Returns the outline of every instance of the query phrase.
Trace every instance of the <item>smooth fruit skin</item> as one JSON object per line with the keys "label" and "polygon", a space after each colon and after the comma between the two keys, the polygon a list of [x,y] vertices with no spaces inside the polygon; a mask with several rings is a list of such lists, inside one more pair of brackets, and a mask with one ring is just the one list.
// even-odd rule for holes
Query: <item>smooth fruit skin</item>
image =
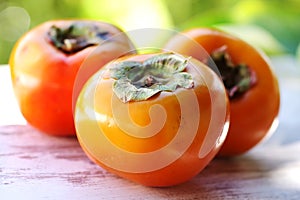
{"label": "smooth fruit skin", "polygon": [[[91,78],[84,87],[78,99],[75,112],[75,122],[78,140],[86,154],[96,163],[107,170],[122,177],[146,186],[161,187],[176,185],[189,180],[205,168],[218,152],[226,136],[229,118],[229,103],[225,90],[221,81],[210,69],[194,59],[190,59],[190,63],[186,70],[193,75],[195,82],[194,89],[179,89],[174,92],[163,92],[146,100],[124,103],[118,99],[111,89],[115,80],[110,77],[108,70],[114,62],[131,61],[143,61],[154,54],[144,54],[140,55],[126,56],[108,64]],[[214,112],[220,114],[212,116],[212,97],[223,103],[223,107],[214,107]],[[175,155],[180,155],[173,162],[163,165],[164,161]],[[163,153],[163,148],[176,140],[177,144]],[[179,152],[176,148],[188,142],[185,151]],[[158,104],[161,109],[155,109]],[[183,111],[187,109],[188,115]],[[209,127],[214,129],[209,132]],[[181,138],[178,142],[178,134]],[[182,133],[177,132],[180,128]],[[152,153],[158,155],[153,157]],[[192,63],[196,68],[191,67]],[[131,127],[132,123],[136,125]],[[218,121],[217,125],[214,120]]]}
{"label": "smooth fruit skin", "polygon": [[230,56],[234,64],[242,63],[247,65],[255,72],[257,79],[256,84],[241,96],[230,100],[230,125],[228,135],[219,153],[220,156],[234,156],[242,154],[248,151],[273,133],[277,126],[277,121],[280,105],[280,93],[277,79],[271,68],[270,62],[266,55],[242,40],[235,37],[229,34],[216,29],[208,28],[195,28],[183,32],[172,38],[168,42],[164,48],[168,51],[174,51],[178,53],[191,56],[202,61],[206,60],[213,51],[225,45]]}
{"label": "smooth fruit skin", "polygon": [[[81,88],[85,82],[89,77],[106,63],[132,49],[132,45],[127,37],[122,41],[111,42],[98,46],[91,46],[72,54],[66,54],[54,47],[49,41],[47,37],[47,32],[52,25],[59,26],[68,26],[72,23],[77,22],[85,22],[92,23],[114,35],[122,33],[120,29],[110,24],[98,21],[78,20],[58,20],[56,21],[48,21],[32,29],[17,41],[11,54],[9,63],[11,71],[11,77],[14,90],[22,114],[29,124],[47,134],[58,136],[75,136],[75,130],[73,116],[73,109],[72,105],[76,99]],[[73,86],[81,66],[87,57],[90,58],[88,62],[84,64],[85,69],[80,79],[77,84],[76,93],[73,95]]]}

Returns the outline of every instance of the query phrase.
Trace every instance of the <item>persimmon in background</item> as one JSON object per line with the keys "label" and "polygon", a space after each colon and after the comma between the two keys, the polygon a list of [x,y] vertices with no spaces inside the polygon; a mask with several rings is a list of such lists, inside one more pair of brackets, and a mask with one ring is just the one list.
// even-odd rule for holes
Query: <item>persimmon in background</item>
{"label": "persimmon in background", "polygon": [[[188,55],[208,64],[219,74],[223,81],[230,99],[230,126],[228,135],[223,146],[220,151],[219,155],[226,156],[238,155],[244,153],[252,148],[265,138],[267,135],[272,133],[277,126],[277,119],[280,103],[280,97],[278,83],[277,79],[271,68],[269,60],[264,53],[256,49],[244,41],[220,30],[207,28],[194,28],[183,32],[171,38],[164,48],[167,50],[171,50],[184,55]],[[204,50],[207,54],[200,53]]]}
{"label": "persimmon in background", "polygon": [[[77,20],[59,20],[57,21],[48,21],[34,28],[25,34],[15,45],[10,57],[10,61],[11,75],[14,91],[20,107],[21,112],[30,125],[48,134],[62,136],[75,136],[75,130],[73,118],[73,105],[81,88],[87,79],[95,72],[108,62],[132,50],[133,46],[129,39],[124,35],[112,41],[111,38],[122,33],[122,31],[114,25],[99,21]],[[80,69],[83,62],[85,69]],[[72,89],[76,81],[76,88]],[[83,61],[88,57],[87,63]],[[75,79],[79,77],[79,81]]]}

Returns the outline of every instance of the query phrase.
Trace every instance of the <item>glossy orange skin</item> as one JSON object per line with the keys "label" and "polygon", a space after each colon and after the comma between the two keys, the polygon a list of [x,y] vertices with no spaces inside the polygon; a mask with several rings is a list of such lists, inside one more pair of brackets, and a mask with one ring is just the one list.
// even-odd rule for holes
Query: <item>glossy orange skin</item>
{"label": "glossy orange skin", "polygon": [[[189,180],[206,167],[208,163],[212,160],[219,150],[227,131],[229,116],[229,102],[225,90],[221,81],[210,69],[194,59],[190,61],[195,64],[207,81],[207,85],[204,85],[195,71],[189,64],[186,71],[193,75],[195,82],[194,89],[179,89],[174,92],[162,92],[146,100],[126,103],[121,102],[115,95],[112,90],[112,85],[115,80],[110,77],[109,72],[104,71],[110,67],[110,63],[108,64],[88,81],[81,93],[77,102],[75,116],[75,121],[78,139],[82,147],[86,153],[93,161],[107,170],[120,176],[143,185],[157,187],[170,186],[182,183]],[[101,148],[109,145],[105,143],[106,138],[117,147],[127,152],[147,154],[159,150],[171,142],[174,138],[180,126],[182,126],[184,137],[189,137],[189,127],[196,123],[198,127],[194,137],[187,149],[178,159],[162,168],[143,172],[134,172],[117,169],[125,165],[143,166],[148,167],[147,163],[137,158],[133,160],[125,159],[125,163],[121,161],[124,158],[118,158],[124,154],[113,154],[114,147]],[[158,119],[163,114],[160,110],[149,109],[156,105],[161,105],[168,116],[161,130],[154,135],[146,138],[134,137],[127,134],[116,122],[116,118],[119,117],[120,122],[127,124],[127,117],[123,112],[113,110],[123,106],[128,106],[128,112],[131,119],[140,126],[144,127],[150,124],[155,128],[160,124],[160,119],[152,124],[149,114]],[[208,127],[213,120],[211,110],[212,103],[208,86],[212,87],[213,83],[217,85],[214,86],[216,96],[225,104],[224,117],[216,128],[218,137],[211,136],[207,133]],[[185,90],[193,90],[198,103],[195,108],[199,107],[201,119],[197,121],[197,109],[192,109],[192,113],[184,119],[186,120],[185,124],[181,124],[181,115],[183,115],[180,110],[181,105],[176,96],[183,97],[183,101],[189,106],[194,106],[192,99],[186,94]],[[115,62],[130,61],[143,61],[154,54],[144,54],[140,55],[127,56],[119,59]],[[205,137],[210,138],[211,147],[207,149],[203,157],[199,158],[199,150],[206,141]],[[102,159],[114,159],[120,160],[115,164],[118,166],[111,166],[105,163]],[[151,163],[158,163],[163,162],[162,156],[158,155]],[[144,131],[134,128],[130,130],[137,131],[140,136],[148,133]],[[176,153],[176,149],[171,148],[167,151]],[[93,118],[92,111],[96,113]],[[105,135],[101,140],[100,135]]]}
{"label": "glossy orange skin", "polygon": [[[277,79],[271,68],[269,59],[261,52],[242,40],[235,37],[229,34],[216,29],[206,28],[196,28],[182,32],[182,36],[175,36],[166,44],[165,48],[185,55],[189,55],[200,60],[205,60],[213,51],[225,44],[234,64],[242,63],[246,64],[255,72],[257,79],[256,84],[241,96],[230,100],[230,128],[226,140],[219,153],[220,156],[234,156],[242,154],[251,149],[263,140],[268,135],[272,134],[277,124],[277,118],[280,106],[280,94]],[[200,45],[208,54],[198,54],[203,50],[194,44]]]}
{"label": "glossy orange skin", "polygon": [[47,37],[47,32],[52,25],[60,27],[69,26],[72,22],[84,21],[92,23],[109,32],[113,35],[123,32],[113,25],[98,21],[76,20],[58,20],[56,21],[48,21],[32,29],[19,39],[11,53],[10,61],[11,75],[14,91],[20,107],[21,112],[28,123],[45,133],[58,136],[75,136],[75,130],[73,118],[72,105],[76,99],[77,94],[73,94],[73,88],[77,73],[86,58],[89,57],[90,63],[85,63],[85,74],[77,84],[76,92],[78,92],[88,78],[101,67],[109,61],[123,54],[131,48],[131,44],[128,39],[124,39],[124,42],[120,41],[110,43],[109,48],[107,49],[96,46],[91,46],[72,54],[68,55],[54,47],[49,41]]}

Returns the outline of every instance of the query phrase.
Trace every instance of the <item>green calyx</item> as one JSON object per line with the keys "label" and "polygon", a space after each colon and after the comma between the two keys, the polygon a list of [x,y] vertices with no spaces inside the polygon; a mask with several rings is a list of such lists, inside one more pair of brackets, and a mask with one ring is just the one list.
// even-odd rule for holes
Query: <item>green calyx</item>
{"label": "green calyx", "polygon": [[90,22],[75,22],[67,27],[60,28],[54,25],[50,27],[47,34],[49,41],[58,49],[62,51],[67,54],[75,53],[87,47],[99,44],[110,37],[109,32],[101,30],[98,26]]}
{"label": "green calyx", "polygon": [[185,89],[193,88],[194,84],[192,76],[188,73],[184,71],[188,64],[188,59],[172,53],[165,53],[163,54],[156,55],[149,58],[143,62],[127,61],[117,63],[110,69],[111,73],[111,78],[114,78],[116,80],[113,85],[113,90],[116,95],[119,99],[125,103],[131,101],[139,101],[146,100],[158,93],[162,91],[172,92],[179,88],[187,88]]}
{"label": "green calyx", "polygon": [[218,49],[215,50],[211,55],[212,58],[219,70],[228,95],[230,99],[231,99],[235,98],[243,94],[249,90],[256,82],[257,80],[256,75],[252,69],[246,65],[244,64],[239,64],[235,65],[232,61],[230,56],[226,51],[226,46],[223,46]]}

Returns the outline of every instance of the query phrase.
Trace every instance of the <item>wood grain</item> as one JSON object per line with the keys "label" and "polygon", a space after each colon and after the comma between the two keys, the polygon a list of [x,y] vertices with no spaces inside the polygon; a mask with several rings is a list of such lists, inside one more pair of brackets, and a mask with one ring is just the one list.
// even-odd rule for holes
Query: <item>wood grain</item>
{"label": "wood grain", "polygon": [[300,141],[280,147],[270,144],[265,144],[242,156],[231,159],[216,159],[201,173],[190,181],[179,186],[167,188],[152,188],[141,186],[118,177],[107,172],[91,162],[83,152],[75,138],[59,138],[46,135],[41,133],[29,126],[0,126],[0,139],[1,143],[0,150],[0,189],[1,199],[300,199]]}

